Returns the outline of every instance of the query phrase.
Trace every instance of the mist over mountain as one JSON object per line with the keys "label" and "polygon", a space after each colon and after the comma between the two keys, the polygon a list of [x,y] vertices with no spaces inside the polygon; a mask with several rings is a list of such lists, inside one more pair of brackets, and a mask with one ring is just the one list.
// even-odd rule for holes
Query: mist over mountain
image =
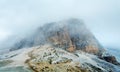
{"label": "mist over mountain", "polygon": [[120,72],[120,17],[120,0],[0,0],[0,72]]}
{"label": "mist over mountain", "polygon": [[[31,47],[39,45],[43,45],[47,43],[49,43],[59,47],[64,48],[67,50],[67,47],[69,50],[69,48],[73,50],[74,52],[74,49],[77,50],[81,49],[82,51],[82,49],[86,51],[87,52],[93,53],[97,54],[97,52],[101,52],[105,50],[103,48],[102,46],[94,36],[85,25],[82,20],[77,19],[73,18],[69,19],[57,22],[53,22],[46,24],[41,27],[37,29],[37,31],[32,34],[34,35],[28,36],[19,42],[14,45],[16,46],[12,46],[14,47],[10,49],[10,51],[23,48],[26,47]],[[94,49],[94,53],[93,51]]]}
{"label": "mist over mountain", "polygon": [[[25,34],[27,35],[23,38],[16,39],[11,45],[12,46],[8,46],[7,50],[2,52],[0,55],[0,71],[8,72],[10,68],[14,72],[19,71],[32,72],[36,71],[37,72],[69,72],[67,71],[74,72],[119,72],[120,70],[120,66],[119,59],[118,55],[114,54],[109,50],[107,50],[104,46],[103,47],[92,33],[86,26],[82,20],[75,18],[70,18],[68,19],[67,19],[59,21],[51,22],[44,24],[36,29],[36,30],[31,32],[31,34]],[[12,37],[11,42],[13,38]]]}

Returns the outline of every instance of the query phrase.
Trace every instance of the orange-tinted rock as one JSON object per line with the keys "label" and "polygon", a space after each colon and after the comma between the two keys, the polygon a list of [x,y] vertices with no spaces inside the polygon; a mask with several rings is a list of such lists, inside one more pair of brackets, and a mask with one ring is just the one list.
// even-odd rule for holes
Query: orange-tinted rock
{"label": "orange-tinted rock", "polygon": [[[11,50],[15,50],[19,49],[23,47],[29,47],[33,46],[42,45],[48,43],[49,43],[57,47],[61,48],[70,52],[75,52],[73,51],[80,50],[85,51],[85,52],[94,54],[98,55],[102,55],[102,51],[103,52],[105,51],[103,47],[102,47],[94,36],[86,27],[82,21],[77,19],[68,19],[68,20],[57,22],[50,23],[46,24],[42,27],[39,28],[33,35],[33,36],[28,37],[24,40],[22,40],[18,43],[13,47],[12,48]],[[22,44],[21,42],[22,41]]]}

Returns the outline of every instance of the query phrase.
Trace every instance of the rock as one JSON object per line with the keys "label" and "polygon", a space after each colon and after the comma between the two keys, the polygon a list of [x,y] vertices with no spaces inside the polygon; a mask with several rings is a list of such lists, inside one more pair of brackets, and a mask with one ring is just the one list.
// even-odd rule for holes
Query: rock
{"label": "rock", "polygon": [[78,62],[78,64],[74,62],[73,58],[77,56],[74,56],[71,54],[70,55],[74,57],[70,57],[70,58],[68,57],[69,55],[70,54],[61,50],[56,49],[51,47],[48,48],[46,48],[42,49],[44,48],[39,48],[29,53],[31,54],[30,57],[32,57],[28,60],[26,62],[33,71],[38,72],[87,72],[87,70],[85,70],[81,68],[80,67]]}
{"label": "rock", "polygon": [[116,60],[115,56],[105,56],[100,58],[102,59],[113,64],[118,65],[120,66],[120,63]]}
{"label": "rock", "polygon": [[14,50],[19,49],[25,47],[30,47],[40,45],[46,44],[48,43],[53,45],[53,46],[61,48],[70,52],[73,52],[77,50],[81,50],[87,52],[87,53],[91,53],[97,55],[102,55],[102,52],[106,51],[105,50],[100,44],[91,32],[90,32],[82,21],[83,20],[80,20],[72,18],[73,19],[63,20],[65,21],[54,22],[46,24],[43,26],[37,29],[37,30],[34,34],[29,37],[30,36],[26,36],[28,37],[22,40],[18,43],[14,44],[16,45],[9,50]]}
{"label": "rock", "polygon": [[93,55],[89,54],[87,54],[84,52],[76,51],[75,53],[77,54],[70,53],[62,49],[56,48],[54,46],[48,45],[44,45],[46,46],[37,47],[39,48],[34,49],[28,53],[30,57],[30,59],[26,62],[33,71],[40,72],[108,72],[112,71],[119,72],[120,70],[116,70],[120,68],[116,66],[116,67],[113,65],[100,59]]}
{"label": "rock", "polygon": [[[61,63],[65,63],[65,65],[61,66],[63,67],[65,66],[66,68],[66,62],[70,62],[71,60],[66,57],[64,61],[64,57],[59,56],[62,54],[58,50],[56,53],[56,49],[53,48],[58,48],[69,52],[74,54],[77,51],[83,51],[83,52],[95,55],[101,59],[102,59],[108,62],[116,65],[119,64],[116,60],[114,56],[113,57],[109,56],[104,56],[104,54],[106,51],[91,32],[89,30],[82,21],[83,20],[73,19],[74,18],[66,20],[63,21],[48,23],[44,25],[43,26],[38,28],[36,32],[35,32],[30,36],[28,36],[19,42],[14,45],[10,50],[11,51],[17,50],[22,48],[29,47],[27,48],[38,46],[43,46],[47,44],[49,44],[53,47],[51,48],[48,47],[46,50],[47,52],[42,51],[41,49],[37,49],[33,50],[32,54],[28,55],[31,57],[31,60],[27,60],[31,68],[34,69],[34,68],[40,69],[39,64],[44,63],[41,65],[47,65],[52,66],[55,68],[50,70],[52,71],[53,70],[56,68],[57,64],[57,63],[61,65]],[[75,67],[77,66],[71,66],[70,64],[70,68],[77,69],[79,69]],[[95,68],[95,67],[93,68],[98,69],[100,68]],[[54,67],[53,64],[54,63],[55,65]],[[73,54],[71,57],[74,56]],[[45,46],[44,48],[46,48]],[[57,53],[58,51],[59,53]],[[60,55],[58,54],[60,53]],[[73,58],[72,60],[74,60]],[[58,67],[57,69],[59,69]],[[43,55],[40,55],[41,54]],[[34,66],[35,64],[35,67]]]}
{"label": "rock", "polygon": [[[105,61],[100,59],[94,55],[90,54],[87,53],[80,50],[78,52],[78,50],[73,53],[71,53],[60,48],[54,47],[53,45],[49,45],[45,44],[47,45],[40,46],[29,48],[25,48],[20,51],[19,50],[10,52],[9,54],[8,52],[8,56],[10,54],[17,54],[17,55],[12,57],[12,58],[3,59],[3,64],[6,64],[0,67],[0,72],[31,72],[109,72],[111,71],[116,72],[120,72],[120,67],[116,65],[114,65]],[[11,59],[12,61],[12,62],[10,61]]]}

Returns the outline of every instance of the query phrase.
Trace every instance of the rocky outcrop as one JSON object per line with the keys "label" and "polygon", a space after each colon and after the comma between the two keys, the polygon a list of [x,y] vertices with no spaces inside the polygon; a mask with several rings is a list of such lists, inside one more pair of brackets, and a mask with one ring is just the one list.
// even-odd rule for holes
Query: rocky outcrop
{"label": "rocky outcrop", "polygon": [[73,19],[69,19],[67,20],[56,22],[54,22],[46,24],[43,26],[38,28],[36,32],[30,36],[27,36],[27,38],[25,38],[19,42],[14,45],[10,50],[11,51],[17,50],[22,48],[26,47],[30,48],[28,47],[41,46],[47,44],[49,44],[56,48],[60,48],[69,52],[73,53],[78,50],[79,50],[83,51],[87,53],[96,55],[101,59],[114,64],[117,65],[119,64],[114,56],[104,56],[104,54],[106,51],[102,46],[97,40],[94,36],[85,25],[82,21],[83,20]]}
{"label": "rocky outcrop", "polygon": [[45,44],[45,45],[29,48],[24,48],[19,50],[13,51],[9,53],[5,54],[5,57],[9,57],[7,58],[1,59],[0,63],[2,64],[0,68],[0,72],[120,72],[120,67],[116,65],[114,65],[105,61],[100,59],[94,55],[90,54],[87,53],[80,50],[78,50],[73,53],[71,53],[60,48],[58,48],[50,44]]}
{"label": "rocky outcrop", "polygon": [[74,53],[76,54],[70,53],[61,49],[55,48],[54,47],[49,45],[44,45],[46,46],[42,46],[35,49],[28,53],[28,54],[30,58],[31,59],[27,59],[25,63],[27,63],[32,70],[36,72],[111,72],[109,71],[115,72],[119,72],[120,70],[115,69],[114,65],[108,63],[99,59],[92,55],[87,54],[81,51],[78,51]]}
{"label": "rocky outcrop", "polygon": [[36,72],[88,72],[87,70],[80,68],[80,64],[77,59],[76,60],[76,62],[74,58],[77,58],[77,57],[73,55],[62,50],[57,49],[52,47],[48,45],[49,46],[43,46],[40,48],[38,48],[30,52],[29,51],[29,55],[30,59],[26,60],[25,64],[26,62],[32,70]]}
{"label": "rocky outcrop", "polygon": [[58,22],[54,22],[46,24],[43,26],[37,29],[37,31],[32,35],[31,36],[24,39],[20,41],[21,42],[15,44],[15,46],[14,46],[10,49],[11,51],[19,49],[25,47],[30,47],[40,45],[46,44],[48,43],[53,45],[53,46],[61,48],[70,52],[75,52],[73,51],[80,50],[85,51],[85,52],[94,54],[99,55],[100,55],[104,52],[105,52],[104,48],[102,47],[94,36],[86,27],[82,21],[83,20],[73,19],[69,19],[67,20]]}
{"label": "rocky outcrop", "polygon": [[120,63],[116,60],[115,56],[105,56],[100,58],[102,59],[113,64],[118,65],[120,66]]}

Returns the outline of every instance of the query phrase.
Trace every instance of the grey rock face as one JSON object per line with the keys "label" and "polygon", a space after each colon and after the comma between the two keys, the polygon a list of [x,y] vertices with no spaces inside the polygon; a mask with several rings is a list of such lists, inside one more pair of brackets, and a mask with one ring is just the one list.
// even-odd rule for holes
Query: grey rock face
{"label": "grey rock face", "polygon": [[29,37],[22,40],[18,43],[16,43],[14,47],[10,49],[11,51],[14,50],[19,49],[25,47],[30,47],[34,46],[41,45],[48,43],[49,43],[53,45],[64,49],[68,51],[73,52],[76,50],[82,50],[89,53],[100,55],[103,53],[100,53],[105,51],[101,45],[99,43],[92,33],[88,30],[82,21],[77,19],[69,19],[67,20],[58,22],[54,22],[46,24],[44,26],[37,29],[36,33],[35,33]]}
{"label": "grey rock face", "polygon": [[[11,51],[19,49],[26,47],[32,47],[46,44],[50,44],[55,47],[64,49],[65,50],[71,52],[75,52],[76,50],[80,50],[85,52],[88,53],[96,55],[101,59],[102,59],[111,63],[119,65],[117,64],[119,64],[116,60],[116,58],[113,58],[115,59],[108,57],[110,56],[106,57],[109,59],[106,59],[104,55],[106,52],[104,48],[102,46],[94,36],[85,25],[81,20],[75,19],[70,19],[66,20],[57,22],[48,23],[43,26],[38,28],[37,31],[30,36],[26,36],[28,37],[15,44],[15,46],[14,46],[9,50]],[[110,59],[110,61],[107,60]]]}

